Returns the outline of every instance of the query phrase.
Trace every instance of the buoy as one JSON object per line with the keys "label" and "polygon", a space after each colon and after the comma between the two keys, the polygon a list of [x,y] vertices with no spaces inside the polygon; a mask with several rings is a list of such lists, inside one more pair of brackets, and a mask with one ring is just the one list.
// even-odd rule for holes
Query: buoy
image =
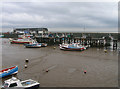
{"label": "buoy", "polygon": [[47,72],[50,70],[46,69],[46,73]]}
{"label": "buoy", "polygon": [[88,72],[85,70],[84,73],[85,74]]}
{"label": "buoy", "polygon": [[27,60],[26,58],[25,62],[29,62],[28,58]]}
{"label": "buoy", "polygon": [[27,65],[24,65],[25,68],[27,68]]}
{"label": "buoy", "polygon": [[105,53],[107,53],[107,50],[104,50]]}

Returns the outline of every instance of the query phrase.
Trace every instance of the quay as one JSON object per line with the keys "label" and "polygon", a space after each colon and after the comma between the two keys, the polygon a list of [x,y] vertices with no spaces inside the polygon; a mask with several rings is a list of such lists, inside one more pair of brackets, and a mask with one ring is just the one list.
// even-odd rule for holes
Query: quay
{"label": "quay", "polygon": [[67,44],[74,43],[81,43],[83,45],[91,45],[91,47],[96,47],[94,46],[99,47],[100,46],[101,47],[105,45],[104,43],[104,39],[102,38],[87,38],[75,37],[71,38],[67,37],[58,37],[60,38],[54,37],[35,37],[36,40],[41,43],[48,43],[50,45],[55,45],[65,43],[69,43]]}
{"label": "quay", "polygon": [[23,34],[31,36],[32,39],[36,39],[39,43],[47,43],[49,45],[56,45],[64,43],[69,43],[67,44],[74,43],[81,43],[83,45],[90,45],[92,47],[106,47],[106,48],[111,45],[110,43],[111,39],[113,42],[112,47],[113,45],[113,49],[117,49],[118,44],[117,46],[117,44],[120,38],[119,35],[120,37],[119,33],[97,33],[93,32],[95,33],[91,32],[90,33],[86,32],[81,32],[77,33],[73,32],[67,33],[69,32],[49,32],[47,28],[16,28],[12,31],[14,32],[8,33],[10,32],[6,33],[2,33],[3,36],[4,34],[4,38],[17,38],[22,36],[20,35],[24,35]]}
{"label": "quay", "polygon": [[[69,43],[67,44],[74,43],[81,43],[83,45],[90,45],[90,47],[100,47],[98,48],[102,47],[106,47],[106,50],[109,45],[110,47],[110,43],[108,42],[111,42],[106,39],[102,38],[89,38],[75,37],[70,38],[72,37],[68,38],[70,37],[58,37],[60,38],[56,37],[35,37],[36,40],[40,43],[47,43],[49,45],[58,45],[64,43]],[[117,49],[117,44],[118,40],[114,39],[113,42],[113,49]]]}

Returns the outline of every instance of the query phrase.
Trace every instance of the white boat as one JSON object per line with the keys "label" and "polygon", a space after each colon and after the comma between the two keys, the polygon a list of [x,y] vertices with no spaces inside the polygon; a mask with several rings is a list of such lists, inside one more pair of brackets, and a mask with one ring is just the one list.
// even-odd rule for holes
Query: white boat
{"label": "white boat", "polygon": [[32,42],[28,44],[24,44],[26,48],[40,48],[41,46],[41,44],[34,40],[32,40]]}
{"label": "white boat", "polygon": [[41,84],[31,79],[25,80],[26,81],[21,81],[15,77],[12,77],[12,78],[5,81],[4,82],[4,86],[3,84],[2,89],[10,88],[13,89],[11,88],[16,87],[17,89],[17,87],[25,89],[34,89],[39,88],[40,85]]}
{"label": "white boat", "polygon": [[88,48],[88,46],[84,46],[79,43],[74,43],[70,44],[64,44],[60,45],[60,49],[63,50],[70,50],[73,51],[71,50],[78,51],[76,50],[80,51],[84,50]]}
{"label": "white boat", "polygon": [[35,40],[32,40],[32,42],[28,44],[25,44],[25,47],[28,48],[35,48],[46,47],[48,45],[45,43],[39,43]]}
{"label": "white boat", "polygon": [[69,46],[69,44],[60,44],[59,46],[61,50],[63,50]]}
{"label": "white boat", "polygon": [[47,47],[47,44],[45,43],[40,43],[41,45],[41,47]]}

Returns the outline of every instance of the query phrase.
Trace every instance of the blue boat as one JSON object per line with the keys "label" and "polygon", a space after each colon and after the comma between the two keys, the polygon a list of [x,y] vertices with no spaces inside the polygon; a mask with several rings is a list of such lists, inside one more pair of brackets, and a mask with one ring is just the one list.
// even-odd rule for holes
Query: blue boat
{"label": "blue boat", "polygon": [[28,48],[40,48],[41,46],[41,44],[37,43],[33,43],[29,44],[25,44],[25,47]]}
{"label": "blue boat", "polygon": [[4,37],[4,35],[0,35],[0,38]]}
{"label": "blue boat", "polygon": [[18,72],[18,66],[12,66],[14,67],[7,68],[0,71],[0,78],[2,78],[13,74],[17,74]]}

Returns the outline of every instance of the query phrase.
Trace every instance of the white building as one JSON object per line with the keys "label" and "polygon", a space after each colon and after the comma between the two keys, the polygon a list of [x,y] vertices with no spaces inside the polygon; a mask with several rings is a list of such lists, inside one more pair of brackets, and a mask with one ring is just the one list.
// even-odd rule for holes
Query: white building
{"label": "white building", "polygon": [[44,37],[48,36],[48,29],[46,28],[16,28],[12,31],[15,33],[19,33],[27,35],[32,35],[35,36],[33,35],[37,36]]}

